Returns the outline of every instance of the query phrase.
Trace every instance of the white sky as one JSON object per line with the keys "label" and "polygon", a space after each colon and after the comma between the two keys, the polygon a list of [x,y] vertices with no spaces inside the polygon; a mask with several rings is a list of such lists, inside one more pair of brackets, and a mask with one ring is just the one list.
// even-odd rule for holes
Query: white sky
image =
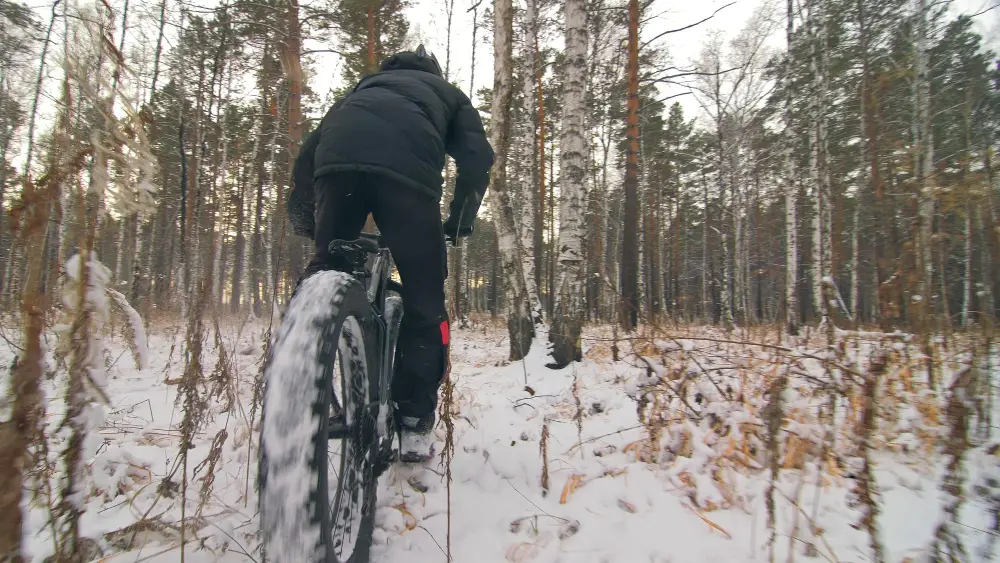
{"label": "white sky", "polygon": [[[722,10],[712,20],[686,31],[666,36],[657,43],[666,48],[673,65],[682,67],[698,56],[703,42],[714,29],[720,31],[727,37],[733,37],[739,32],[748,18],[761,4],[761,0],[737,0],[734,4]],[[661,32],[686,26],[706,18],[719,8],[728,4],[732,0],[704,0],[697,2],[670,0],[656,0],[649,9],[649,14],[657,16],[641,30],[640,42],[646,37],[654,37]],[[443,66],[445,62],[446,24],[445,0],[414,0],[406,13],[411,25],[410,34],[415,41],[421,41],[435,53]],[[455,0],[455,14],[452,25],[452,49],[451,78],[468,91],[471,61],[472,14],[467,11],[477,0]],[[480,29],[477,40],[475,81],[477,89],[483,86],[492,86],[492,31]],[[990,48],[1000,53],[1000,10],[993,10],[975,18],[976,30],[985,37]],[[1000,4],[1000,0],[951,0],[953,12],[973,14]],[[321,95],[334,85],[333,72],[318,72],[312,87]],[[698,113],[698,106],[693,95],[677,97],[689,117]],[[316,55],[317,71],[324,65],[337,66],[338,56],[333,54]],[[777,47],[784,45],[784,23],[777,27],[772,43]],[[550,31],[551,46],[561,47],[563,42],[561,29]],[[685,91],[675,86],[661,88],[665,96]],[[778,7],[778,17],[784,18],[784,1]],[[484,0],[480,8],[480,19],[484,7],[490,4],[490,0]],[[556,8],[552,8],[549,15],[557,17]],[[410,48],[417,46],[415,42],[403,47]],[[523,0],[515,0],[516,5],[523,4]]]}

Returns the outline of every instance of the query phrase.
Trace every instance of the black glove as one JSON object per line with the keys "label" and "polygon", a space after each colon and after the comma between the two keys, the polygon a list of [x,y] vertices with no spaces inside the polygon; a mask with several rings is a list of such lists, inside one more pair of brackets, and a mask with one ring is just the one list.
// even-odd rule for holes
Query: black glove
{"label": "black glove", "polygon": [[474,229],[474,224],[480,205],[480,201],[476,194],[471,194],[464,199],[464,205],[460,206],[458,201],[453,200],[450,206],[449,218],[445,221],[443,227],[446,240],[454,244],[457,238],[472,236]]}

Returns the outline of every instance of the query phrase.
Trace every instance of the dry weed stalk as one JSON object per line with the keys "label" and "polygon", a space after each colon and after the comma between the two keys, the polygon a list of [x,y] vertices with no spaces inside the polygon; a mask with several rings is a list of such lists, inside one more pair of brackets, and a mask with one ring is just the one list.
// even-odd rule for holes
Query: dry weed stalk
{"label": "dry weed stalk", "polygon": [[[964,457],[970,446],[968,433],[969,425],[969,416],[973,408],[969,394],[973,387],[973,374],[971,369],[966,368],[958,373],[950,387],[946,411],[949,433],[945,442],[944,453],[947,458],[946,472],[939,488],[945,497],[941,524],[937,528],[931,551],[934,562],[958,563],[968,560],[961,538],[959,517],[961,509],[965,501]],[[971,357],[976,358],[975,350]]]}
{"label": "dry weed stalk", "polygon": [[446,433],[445,444],[440,455],[441,463],[444,467],[446,482],[447,506],[446,555],[446,561],[450,563],[452,559],[451,549],[452,511],[451,495],[452,491],[452,476],[451,465],[454,458],[454,421],[455,415],[453,411],[454,391],[454,383],[451,377],[450,348],[447,353],[446,367],[443,379],[443,389],[439,413],[441,420],[445,424]]}
{"label": "dry weed stalk", "polygon": [[[582,443],[582,429],[583,411],[582,402],[580,396],[580,384],[578,375],[575,364],[573,364],[573,378],[572,395],[574,400],[575,408],[574,419],[578,433],[578,441]],[[584,451],[581,447],[580,451],[581,457],[584,457]]]}
{"label": "dry weed stalk", "polygon": [[208,456],[194,468],[192,475],[192,479],[196,479],[201,470],[207,468],[205,475],[201,478],[202,482],[202,487],[200,491],[200,499],[196,514],[196,518],[200,517],[205,506],[210,499],[214,483],[216,468],[222,456],[223,451],[223,447],[228,436],[227,430],[223,427],[215,436]]}
{"label": "dry weed stalk", "polygon": [[[270,325],[265,331],[262,337],[262,353],[258,362],[258,370],[254,380],[253,391],[249,419],[249,428],[251,435],[255,434],[255,424],[257,412],[261,409],[261,419],[263,419],[262,404],[266,382],[264,376],[267,370],[272,342]],[[248,503],[249,497],[251,464],[247,463],[244,493],[244,508]],[[253,441],[251,438],[247,443],[247,459],[252,459]]]}
{"label": "dry weed stalk", "polygon": [[215,344],[218,354],[216,365],[209,379],[210,386],[209,399],[222,399],[222,413],[231,411],[236,400],[235,391],[235,379],[236,369],[232,354],[227,351],[223,337],[217,312],[214,316]]}
{"label": "dry weed stalk", "polygon": [[550,482],[549,469],[548,443],[549,437],[549,429],[548,418],[544,417],[540,443],[540,452],[542,459],[542,469],[541,480],[542,496],[546,497],[549,491]]}
{"label": "dry weed stalk", "polygon": [[886,356],[881,350],[870,365],[863,392],[863,406],[861,416],[859,451],[862,465],[857,476],[855,492],[857,504],[861,506],[862,516],[859,526],[867,532],[869,537],[870,556],[872,563],[881,563],[885,560],[883,547],[879,538],[878,521],[880,500],[871,457],[877,428],[877,395],[881,379],[886,369]]}
{"label": "dry weed stalk", "polygon": [[769,393],[769,401],[763,413],[767,426],[767,445],[768,465],[770,470],[769,483],[766,502],[768,529],[770,533],[768,541],[769,562],[774,563],[775,557],[775,544],[777,536],[777,525],[775,501],[774,495],[780,475],[781,458],[780,449],[780,434],[784,418],[783,395],[787,386],[787,377],[782,373],[772,383]]}
{"label": "dry weed stalk", "polygon": [[[24,250],[27,261],[21,300],[23,350],[15,360],[10,379],[7,395],[13,398],[10,419],[0,424],[0,561],[22,563],[23,516],[21,510],[22,490],[25,484],[26,468],[31,459],[31,448],[42,439],[41,425],[44,415],[41,387],[43,359],[42,334],[45,324],[45,312],[48,308],[41,282],[45,264],[44,241],[48,238],[49,218],[53,203],[58,202],[63,180],[81,171],[91,150],[88,146],[65,160],[54,159],[48,171],[35,182],[29,171],[23,179],[20,197],[12,201],[9,212],[11,233],[16,241]],[[62,85],[62,104],[54,130],[55,154],[72,154],[68,147],[70,117],[73,107],[69,77],[65,76]],[[57,16],[58,0],[53,4],[49,32]],[[43,75],[39,69],[39,86]]]}
{"label": "dry weed stalk", "polygon": [[[185,368],[179,386],[179,397],[182,402],[183,418],[181,422],[180,467],[182,472],[181,493],[181,501],[180,556],[183,563],[185,550],[187,489],[188,485],[188,469],[189,451],[193,446],[194,438],[206,422],[209,412],[208,402],[204,389],[204,372],[202,364],[204,333],[203,315],[209,301],[211,284],[204,275],[195,287],[194,302],[189,309],[185,351]],[[166,478],[171,479],[172,474]]]}

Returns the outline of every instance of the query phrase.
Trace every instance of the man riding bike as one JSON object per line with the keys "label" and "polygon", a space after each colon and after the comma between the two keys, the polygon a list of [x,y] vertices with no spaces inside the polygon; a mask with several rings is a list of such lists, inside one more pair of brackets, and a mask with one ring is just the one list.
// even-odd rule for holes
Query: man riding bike
{"label": "man riding bike", "polygon": [[[371,213],[395,261],[401,279],[404,313],[400,330],[392,389],[401,431],[400,460],[410,462],[424,461],[433,456],[433,429],[439,389],[448,363],[449,324],[445,306],[444,283],[447,276],[445,236],[455,239],[471,235],[475,219],[488,185],[494,155],[477,110],[461,90],[444,80],[437,59],[421,45],[414,51],[400,52],[383,61],[378,72],[365,77],[327,112],[318,128],[305,140],[293,169],[294,185],[288,200],[289,218],[295,233],[315,240],[315,254],[304,275],[325,269],[346,269],[329,254],[328,245],[333,239],[356,240]],[[448,219],[442,224],[439,210],[446,153],[456,161],[458,174]]]}

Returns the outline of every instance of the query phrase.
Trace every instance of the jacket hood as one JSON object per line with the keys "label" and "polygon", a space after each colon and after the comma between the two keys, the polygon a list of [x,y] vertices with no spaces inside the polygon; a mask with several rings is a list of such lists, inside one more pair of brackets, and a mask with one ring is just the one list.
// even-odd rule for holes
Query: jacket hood
{"label": "jacket hood", "polygon": [[404,69],[424,71],[440,77],[442,76],[441,70],[434,61],[426,57],[420,57],[416,53],[409,51],[404,51],[387,58],[380,66],[380,71],[386,71]]}

